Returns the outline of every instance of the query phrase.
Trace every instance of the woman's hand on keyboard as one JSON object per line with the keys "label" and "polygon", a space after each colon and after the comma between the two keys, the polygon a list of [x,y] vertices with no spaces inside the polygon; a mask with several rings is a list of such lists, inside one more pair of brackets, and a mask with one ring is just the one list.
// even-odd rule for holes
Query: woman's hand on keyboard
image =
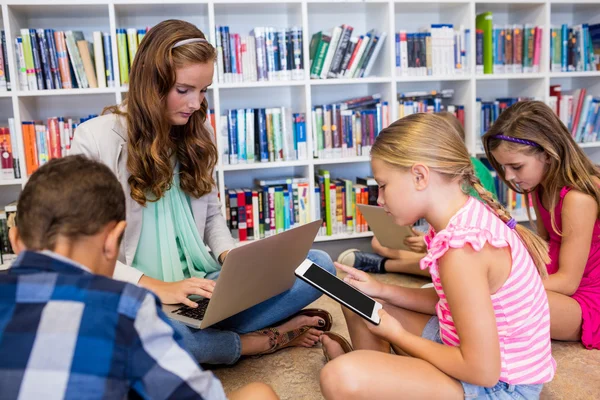
{"label": "woman's hand on keyboard", "polygon": [[163,304],[177,304],[181,303],[194,308],[197,307],[197,304],[187,298],[191,295],[198,295],[210,299],[215,286],[215,281],[198,278],[191,278],[176,282],[163,282],[144,275],[139,282],[140,285],[154,292],[160,299]]}

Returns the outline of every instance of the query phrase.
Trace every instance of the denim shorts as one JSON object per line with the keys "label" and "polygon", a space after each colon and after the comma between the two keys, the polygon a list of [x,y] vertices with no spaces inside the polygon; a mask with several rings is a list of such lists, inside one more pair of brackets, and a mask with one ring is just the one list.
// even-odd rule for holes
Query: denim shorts
{"label": "denim shorts", "polygon": [[[519,385],[513,385],[500,381],[494,386],[490,388],[479,386],[461,381],[459,381],[463,387],[465,399],[505,400],[513,399],[528,400],[539,399],[543,384]],[[433,316],[426,325],[422,333],[422,337],[438,343],[443,344],[440,335],[439,322],[438,317]]]}

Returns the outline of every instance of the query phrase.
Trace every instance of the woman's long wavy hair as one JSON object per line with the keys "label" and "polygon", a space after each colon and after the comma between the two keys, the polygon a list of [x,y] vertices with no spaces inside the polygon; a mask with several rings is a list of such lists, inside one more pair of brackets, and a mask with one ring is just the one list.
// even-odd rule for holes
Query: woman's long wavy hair
{"label": "woman's long wavy hair", "polygon": [[[464,192],[468,193],[472,186],[486,205],[506,224],[511,218],[510,212],[497,201],[492,194],[485,189],[475,174],[474,168],[457,126],[451,122],[444,116],[427,113],[416,113],[398,120],[380,132],[371,150],[371,157],[384,161],[393,167],[407,170],[417,163],[422,163],[446,178],[447,180],[461,185]],[[526,247],[542,277],[547,277],[546,265],[549,261],[547,246],[545,242],[533,232],[521,225],[517,225],[515,231]]]}
{"label": "woman's long wavy hair", "polygon": [[182,40],[196,38],[205,38],[204,33],[191,23],[179,20],[165,20],[150,29],[140,44],[130,70],[128,95],[122,106],[107,107],[104,111],[122,115],[126,118],[128,133],[127,148],[128,152],[127,169],[131,175],[128,180],[131,190],[131,196],[138,204],[145,205],[147,201],[157,201],[169,190],[173,181],[174,166],[171,160],[174,155],[179,163],[181,189],[194,198],[198,198],[212,191],[215,184],[213,172],[218,156],[211,132],[206,124],[208,105],[206,98],[202,103],[200,109],[191,115],[187,124],[179,126],[170,125],[166,112],[166,101],[168,94],[176,83],[176,69],[192,64],[207,64],[215,62],[216,52],[210,42],[196,42],[173,48],[174,44]]}
{"label": "woman's long wavy hair", "polygon": [[[543,180],[540,184],[545,189],[550,200],[551,225],[554,232],[561,235],[556,223],[555,209],[558,201],[561,188],[567,186],[592,196],[600,207],[600,190],[592,177],[600,177],[600,171],[589,159],[574,140],[571,134],[551,108],[541,101],[523,101],[515,104],[503,112],[483,137],[484,148],[488,159],[503,181],[514,191],[520,193],[529,193],[519,188],[511,181],[506,180],[504,170],[501,165],[495,158],[492,152],[502,144],[513,150],[529,155],[540,155],[545,153],[549,161]],[[537,143],[541,147],[537,147],[505,141],[495,137],[500,134]],[[529,212],[529,196],[525,195],[525,201]],[[534,192],[537,187],[529,191]]]}

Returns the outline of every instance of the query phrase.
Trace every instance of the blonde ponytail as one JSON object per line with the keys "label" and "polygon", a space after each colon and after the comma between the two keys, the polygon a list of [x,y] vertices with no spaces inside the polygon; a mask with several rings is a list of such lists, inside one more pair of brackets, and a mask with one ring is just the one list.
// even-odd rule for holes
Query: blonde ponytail
{"label": "blonde ponytail", "polygon": [[[550,262],[550,258],[548,254],[548,244],[533,232],[527,228],[513,221],[515,231],[527,249],[535,264],[541,277],[545,279],[548,275],[546,265]],[[492,194],[483,187],[479,179],[475,176],[474,171],[466,173],[465,182],[473,188],[480,197],[495,213],[503,222],[507,224],[511,223],[512,217],[509,211],[504,208],[501,203],[496,200]]]}

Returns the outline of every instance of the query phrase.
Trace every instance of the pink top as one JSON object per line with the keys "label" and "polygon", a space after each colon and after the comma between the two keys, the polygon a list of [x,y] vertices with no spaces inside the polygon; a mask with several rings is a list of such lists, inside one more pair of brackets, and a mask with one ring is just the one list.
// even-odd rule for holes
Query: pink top
{"label": "pink top", "polygon": [[[471,197],[466,203],[451,219],[445,229],[436,234],[432,228],[425,238],[428,248],[428,253],[421,261],[421,269],[429,269],[435,289],[439,297],[436,310],[440,326],[440,335],[445,345],[460,346],[460,341],[440,279],[438,261],[449,248],[461,248],[468,244],[476,251],[480,251],[487,243],[497,248],[510,246],[513,263],[510,275],[500,289],[491,296],[497,324],[501,359],[501,371],[500,380],[509,384],[541,384],[551,381],[555,372],[556,364],[551,354],[550,317],[547,297],[540,276],[530,255],[516,233],[500,220],[492,210],[481,202]],[[465,280],[465,288],[468,288],[468,280]]]}
{"label": "pink top", "polygon": [[[600,220],[596,219],[593,230],[590,250],[582,279],[577,290],[571,297],[579,303],[582,311],[582,343],[589,349],[600,349]],[[549,234],[549,253],[551,261],[547,266],[548,273],[553,274],[557,272],[559,268],[559,256],[562,239],[561,236],[554,232],[552,228],[550,214],[542,205],[539,195],[536,191],[539,206],[538,210],[541,219],[545,227]],[[561,215],[564,197],[572,189],[565,187],[561,189],[560,198],[555,210],[556,225],[559,231],[562,231],[562,217]]]}

